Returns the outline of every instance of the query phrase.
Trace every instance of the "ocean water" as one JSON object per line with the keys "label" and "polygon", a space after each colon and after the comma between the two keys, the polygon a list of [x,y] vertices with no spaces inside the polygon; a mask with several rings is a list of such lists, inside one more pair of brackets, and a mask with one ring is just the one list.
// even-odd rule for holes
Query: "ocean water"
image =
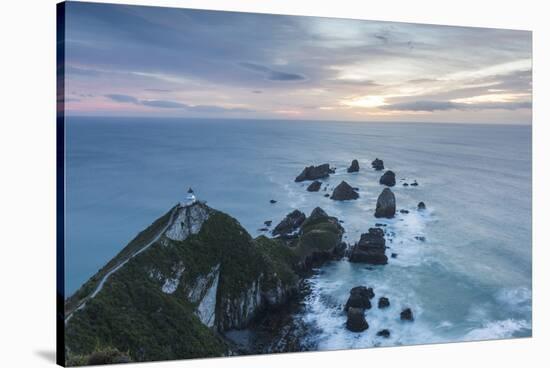
{"label": "ocean water", "polygon": [[[294,208],[308,213],[317,206],[344,221],[346,241],[351,244],[377,222],[385,223],[391,240],[387,254],[398,253],[385,267],[336,261],[320,268],[310,281],[311,293],[307,298],[304,312],[297,316],[314,331],[307,338],[319,350],[531,336],[531,126],[437,124],[173,119],[96,118],[69,117],[66,126],[66,294],[71,294],[138,233],[177,202],[184,200],[187,188],[192,186],[199,199],[207,201],[209,205],[232,215],[255,237],[266,220],[279,221]],[[307,183],[295,183],[294,179],[305,165],[326,163],[337,168],[337,172],[324,181],[330,190],[343,179],[361,191],[357,201],[337,202],[324,197],[325,192],[310,193],[305,190]],[[373,287],[376,294],[374,306],[380,296],[389,297],[390,309],[378,310],[375,305],[366,315],[370,328],[362,333],[351,333],[344,328],[346,318],[341,309],[352,287],[360,285]],[[376,157],[383,158],[386,168],[396,172],[398,184],[394,188],[398,209],[411,210],[390,220],[377,220],[373,215],[377,196],[383,188],[377,183],[381,173],[370,168],[370,163]],[[412,309],[416,321],[409,323],[399,321],[399,313],[405,306]],[[345,171],[352,159],[358,159],[362,169],[350,175]],[[378,338],[375,333],[384,327],[392,331],[389,339]],[[420,200],[426,203],[428,211],[418,212],[415,207]],[[404,187],[400,183],[418,181],[418,187]]]}

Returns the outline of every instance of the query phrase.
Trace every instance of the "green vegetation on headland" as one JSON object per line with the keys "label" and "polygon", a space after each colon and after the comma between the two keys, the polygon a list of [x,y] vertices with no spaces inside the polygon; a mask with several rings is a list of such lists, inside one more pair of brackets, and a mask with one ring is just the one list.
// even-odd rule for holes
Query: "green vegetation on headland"
{"label": "green vegetation on headland", "polygon": [[[146,361],[221,356],[231,354],[231,344],[224,339],[223,331],[244,328],[264,310],[283,305],[296,290],[300,272],[317,260],[330,258],[340,248],[343,230],[337,220],[316,209],[292,239],[273,239],[263,236],[253,239],[235,218],[197,202],[187,207],[175,207],[143,232],[70,298],[66,302],[66,310],[74,310],[81,300],[86,300],[85,306],[75,311],[66,322],[65,335],[68,366],[90,364],[94,356],[97,362],[123,362],[122,355],[132,361]],[[168,230],[145,251],[137,252],[167,226]],[[170,228],[183,227],[185,236],[173,237]],[[106,279],[107,273],[123,261],[128,261]],[[103,278],[104,285],[94,298],[90,298]]]}

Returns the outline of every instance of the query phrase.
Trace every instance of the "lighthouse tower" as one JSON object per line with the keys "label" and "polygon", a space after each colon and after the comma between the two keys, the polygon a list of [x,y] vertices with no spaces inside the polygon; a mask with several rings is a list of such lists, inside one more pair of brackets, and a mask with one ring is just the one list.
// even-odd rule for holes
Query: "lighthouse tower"
{"label": "lighthouse tower", "polygon": [[193,189],[190,187],[187,192],[187,196],[186,198],[185,205],[190,205],[196,202],[196,197],[195,197]]}

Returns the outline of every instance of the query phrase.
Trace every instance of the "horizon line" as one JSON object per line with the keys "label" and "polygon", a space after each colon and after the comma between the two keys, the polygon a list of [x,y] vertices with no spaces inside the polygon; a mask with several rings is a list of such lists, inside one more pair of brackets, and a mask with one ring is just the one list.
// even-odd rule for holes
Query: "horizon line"
{"label": "horizon line", "polygon": [[115,118],[126,119],[142,119],[191,120],[236,120],[240,121],[244,120],[249,121],[285,121],[316,122],[350,123],[362,123],[367,124],[371,123],[380,124],[384,123],[395,124],[432,124],[443,125],[447,124],[454,125],[494,125],[517,126],[533,126],[533,121],[532,120],[528,122],[508,123],[494,122],[496,123],[484,122],[448,122],[426,121],[405,121],[407,120],[399,121],[363,120],[353,120],[345,119],[341,120],[327,119],[299,119],[277,118],[251,118],[221,117],[189,117],[167,116],[143,116],[121,115],[69,115],[65,114],[65,120],[72,118],[104,118],[111,119]]}

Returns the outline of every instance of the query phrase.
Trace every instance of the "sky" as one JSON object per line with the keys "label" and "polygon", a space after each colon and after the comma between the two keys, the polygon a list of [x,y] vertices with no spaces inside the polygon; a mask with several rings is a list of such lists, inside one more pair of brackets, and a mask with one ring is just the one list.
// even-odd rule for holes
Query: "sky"
{"label": "sky", "polygon": [[532,33],[526,31],[444,26],[346,19],[209,11],[169,8],[69,2],[66,9],[65,108],[69,116],[122,116],[321,120],[532,124]]}

